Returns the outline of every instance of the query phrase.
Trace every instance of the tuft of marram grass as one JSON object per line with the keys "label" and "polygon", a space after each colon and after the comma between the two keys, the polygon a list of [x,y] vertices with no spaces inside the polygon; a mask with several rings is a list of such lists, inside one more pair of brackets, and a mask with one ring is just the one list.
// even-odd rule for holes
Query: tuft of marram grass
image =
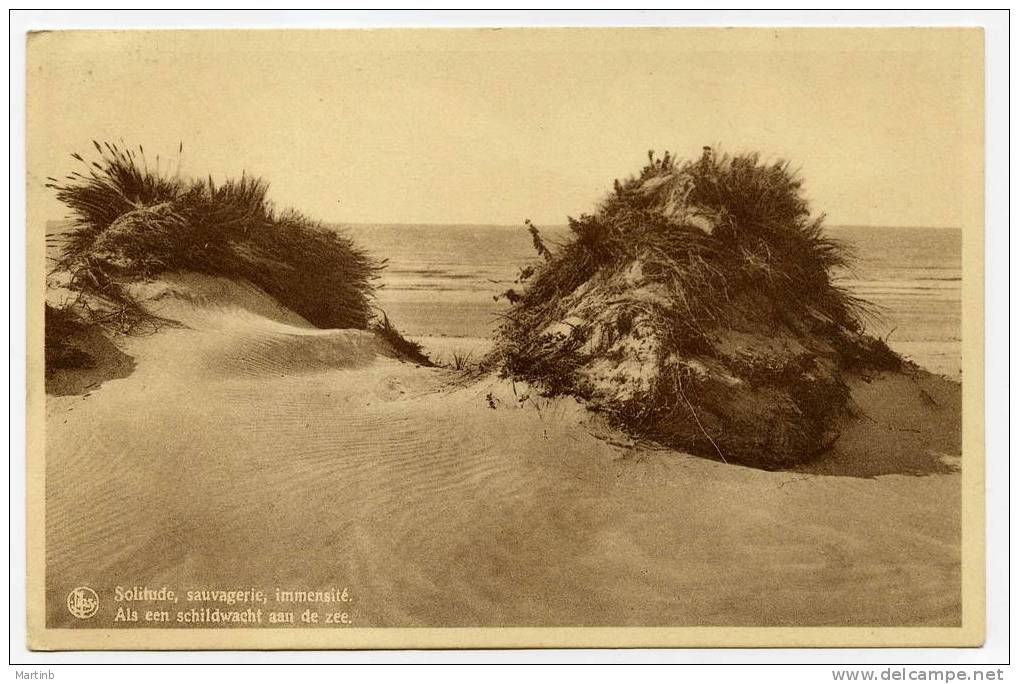
{"label": "tuft of marram grass", "polygon": [[268,182],[246,175],[219,183],[211,179],[187,179],[147,162],[142,147],[136,151],[113,144],[93,142],[99,159],[89,162],[81,154],[72,155],[84,168],[47,184],[71,211],[73,226],[64,243],[61,264],[84,283],[117,277],[149,277],[165,271],[181,270],[246,279],[318,327],[368,329],[373,319],[373,282],[382,267],[345,236],[291,209],[277,210],[268,198]]}
{"label": "tuft of marram grass", "polygon": [[451,357],[450,364],[453,369],[459,371],[465,371],[471,369],[471,360],[473,355],[473,351],[457,350],[453,350]]}
{"label": "tuft of marram grass", "polygon": [[378,315],[369,328],[383,339],[403,358],[424,366],[430,367],[434,365],[425,353],[421,345],[405,338],[393,324],[383,311]]}

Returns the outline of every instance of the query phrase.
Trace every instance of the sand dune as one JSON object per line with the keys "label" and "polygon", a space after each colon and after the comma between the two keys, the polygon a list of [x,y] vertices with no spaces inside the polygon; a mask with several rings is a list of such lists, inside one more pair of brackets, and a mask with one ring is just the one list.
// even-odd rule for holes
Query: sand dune
{"label": "sand dune", "polygon": [[[108,596],[117,584],[192,589],[350,587],[354,622],[361,626],[574,625],[958,625],[960,618],[958,385],[920,372],[908,378],[876,377],[853,388],[861,419],[847,423],[838,448],[826,458],[796,472],[768,472],[721,463],[626,440],[571,400],[551,400],[494,378],[466,384],[454,372],[403,363],[369,332],[315,329],[253,288],[218,279],[183,276],[146,286],[152,309],[183,324],[146,337],[118,338],[117,345],[136,364],[125,377],[97,378],[91,391],[47,399],[47,579],[50,626],[70,626],[63,600],[70,588],[85,584]],[[943,426],[932,435],[914,430],[935,424]],[[106,601],[102,608],[108,620],[117,606]]]}

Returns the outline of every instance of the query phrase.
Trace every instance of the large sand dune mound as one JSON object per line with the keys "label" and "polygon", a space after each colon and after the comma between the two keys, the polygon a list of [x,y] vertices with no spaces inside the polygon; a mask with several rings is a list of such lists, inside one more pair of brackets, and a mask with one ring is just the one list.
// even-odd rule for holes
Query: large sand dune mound
{"label": "large sand dune mound", "polygon": [[490,363],[506,376],[542,384],[547,393],[578,396],[632,433],[721,460],[769,468],[787,468],[819,456],[838,440],[843,419],[849,414],[849,381],[855,374],[901,369],[902,362],[883,341],[865,334],[868,306],[833,283],[832,270],[849,264],[849,248],[823,235],[822,217],[812,217],[798,180],[785,163],[764,163],[755,154],[729,157],[706,150],[701,160],[683,163],[653,156],[639,174],[617,184],[593,214],[570,219],[571,237],[554,251],[544,245],[536,228],[531,228],[542,262],[521,272],[522,292],[509,292],[511,303]]}

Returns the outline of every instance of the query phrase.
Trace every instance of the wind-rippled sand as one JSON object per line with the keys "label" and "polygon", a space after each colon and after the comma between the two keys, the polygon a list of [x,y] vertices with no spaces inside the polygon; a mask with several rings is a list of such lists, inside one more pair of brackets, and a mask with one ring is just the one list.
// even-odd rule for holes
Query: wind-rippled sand
{"label": "wind-rippled sand", "polygon": [[[254,290],[219,280],[183,277],[162,294],[163,312],[189,327],[167,328],[151,336],[117,340],[137,366],[127,377],[104,381],[89,393],[47,397],[47,578],[49,626],[72,626],[64,602],[70,588],[86,584],[107,597],[115,585],[207,589],[350,587],[352,621],[359,626],[733,625],[958,625],[960,617],[960,482],[958,468],[958,385],[927,375],[858,387],[870,417],[866,427],[848,430],[843,450],[800,472],[763,472],[628,442],[570,400],[548,401],[494,378],[466,384],[453,372],[399,362],[367,332],[315,330]],[[100,615],[107,628],[116,605],[105,600]],[[920,438],[916,426],[943,425]],[[904,412],[903,396],[917,399]]]}

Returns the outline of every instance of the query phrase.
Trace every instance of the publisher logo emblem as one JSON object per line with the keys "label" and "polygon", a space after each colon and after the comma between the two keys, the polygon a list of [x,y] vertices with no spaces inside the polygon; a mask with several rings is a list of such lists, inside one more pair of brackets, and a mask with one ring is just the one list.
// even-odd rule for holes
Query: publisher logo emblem
{"label": "publisher logo emblem", "polygon": [[88,587],[84,586],[73,589],[68,595],[67,600],[67,608],[71,615],[80,619],[87,619],[92,617],[97,613],[99,605],[99,598],[95,591]]}

